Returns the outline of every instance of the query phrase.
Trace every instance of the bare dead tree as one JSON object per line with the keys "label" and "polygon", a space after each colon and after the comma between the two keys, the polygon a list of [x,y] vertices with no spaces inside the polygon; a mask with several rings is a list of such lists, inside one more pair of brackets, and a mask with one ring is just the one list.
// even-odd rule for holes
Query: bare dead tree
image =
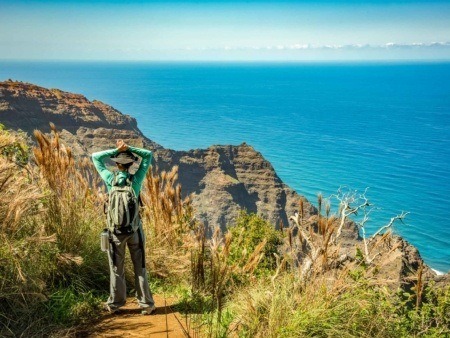
{"label": "bare dead tree", "polygon": [[301,218],[300,214],[296,212],[290,219],[294,221],[297,227],[302,239],[306,242],[307,250],[307,255],[305,259],[301,265],[301,272],[300,274],[302,279],[309,276],[309,274],[312,268],[314,263],[317,259],[320,253],[320,248],[315,246],[312,236],[312,232],[307,232],[302,225]]}
{"label": "bare dead tree", "polygon": [[373,205],[370,204],[366,195],[368,188],[365,189],[363,193],[359,193],[355,190],[344,191],[342,187],[340,187],[337,193],[329,198],[336,198],[339,202],[339,208],[340,224],[335,238],[335,242],[339,237],[346,220],[351,215],[355,215],[362,214],[362,219],[356,223],[364,244],[364,259],[367,264],[371,264],[380,253],[380,251],[371,257],[370,253],[369,244],[380,234],[384,233],[392,228],[394,224],[398,220],[402,222],[408,213],[403,211],[398,215],[395,216],[390,219],[389,223],[381,227],[368,239],[366,235],[366,225],[370,220],[369,216],[374,209]]}
{"label": "bare dead tree", "polygon": [[[389,222],[374,233],[372,236],[368,237],[366,233],[366,225],[370,220],[369,216],[375,208],[369,201],[366,195],[368,187],[361,194],[354,190],[347,189],[340,187],[336,194],[332,195],[323,202],[322,198],[319,194],[319,203],[326,205],[326,218],[318,216],[318,225],[315,231],[310,221],[305,226],[302,213],[296,213],[290,218],[294,223],[288,231],[295,229],[298,233],[298,237],[303,244],[293,248],[292,240],[289,240],[290,252],[291,256],[296,257],[302,257],[295,264],[299,269],[301,279],[306,280],[310,277],[313,271],[324,271],[330,266],[335,267],[339,266],[351,258],[346,254],[339,253],[340,239],[344,226],[351,215],[361,216],[361,220],[356,222],[361,236],[364,248],[364,262],[369,266],[383,251],[372,253],[378,244],[371,242],[380,235],[388,232],[399,219],[402,223],[405,217],[408,213],[404,212],[391,218]],[[334,199],[338,201],[339,207],[337,214],[330,217],[331,201]],[[293,253],[294,250],[303,251],[299,254]]]}
{"label": "bare dead tree", "polygon": [[352,215],[357,215],[361,209],[365,210],[366,208],[370,206],[368,199],[367,200],[366,195],[368,188],[365,189],[364,193],[358,194],[356,190],[352,190],[344,191],[342,186],[335,195],[331,195],[329,199],[336,198],[339,203],[339,215],[340,223],[337,231],[333,240],[334,244],[340,236],[343,228],[348,217]]}
{"label": "bare dead tree", "polygon": [[386,230],[391,228],[397,220],[398,220],[403,223],[403,219],[410,213],[402,211],[401,214],[395,216],[391,218],[389,223],[386,225],[382,227],[372,235],[369,241],[369,242],[371,241],[377,236],[382,233]]}

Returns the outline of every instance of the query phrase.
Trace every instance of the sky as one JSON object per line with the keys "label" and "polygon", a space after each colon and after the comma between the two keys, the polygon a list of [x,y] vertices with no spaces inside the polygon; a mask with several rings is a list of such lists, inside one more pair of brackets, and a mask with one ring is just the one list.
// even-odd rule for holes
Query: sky
{"label": "sky", "polygon": [[355,60],[450,60],[450,1],[373,1],[363,2],[354,0],[340,1],[286,1],[280,2],[251,0],[247,1],[165,1],[73,0],[53,1],[35,0],[30,1],[20,0],[8,1],[0,0],[0,60],[81,60],[194,61],[198,60],[217,61],[290,61]]}

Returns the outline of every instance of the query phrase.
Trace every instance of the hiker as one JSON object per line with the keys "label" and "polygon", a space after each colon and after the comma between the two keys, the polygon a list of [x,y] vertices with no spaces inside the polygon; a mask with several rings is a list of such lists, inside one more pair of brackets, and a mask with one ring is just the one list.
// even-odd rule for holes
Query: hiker
{"label": "hiker", "polygon": [[[101,177],[106,184],[110,197],[108,208],[109,248],[108,252],[110,271],[110,295],[105,306],[106,310],[113,313],[126,303],[126,293],[125,266],[124,262],[126,246],[128,246],[134,267],[136,298],[142,314],[147,315],[153,313],[156,309],[152,295],[149,287],[145,265],[145,239],[139,214],[139,202],[138,198],[143,182],[152,160],[152,151],[130,146],[122,140],[116,140],[117,148],[98,152],[92,154],[92,160]],[[112,209],[124,204],[124,197],[116,198],[112,195],[114,190],[125,191],[128,189],[128,193],[136,202],[133,209],[124,211],[119,215],[122,219],[129,220],[125,227],[117,227],[113,220],[118,217],[113,214],[118,211]],[[108,157],[116,163],[118,170],[113,172],[107,169],[103,161]],[[130,174],[129,169],[137,159],[136,154],[143,159],[134,175]],[[126,202],[127,206],[134,204]],[[111,198],[115,199],[113,204]]]}

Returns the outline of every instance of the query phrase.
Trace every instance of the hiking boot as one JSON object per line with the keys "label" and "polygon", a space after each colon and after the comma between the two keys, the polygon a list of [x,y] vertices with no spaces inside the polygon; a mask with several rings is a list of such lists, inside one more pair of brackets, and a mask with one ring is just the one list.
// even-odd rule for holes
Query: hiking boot
{"label": "hiking boot", "polygon": [[156,309],[156,308],[153,304],[153,306],[143,308],[141,312],[142,315],[150,315],[154,313],[155,313]]}
{"label": "hiking boot", "polygon": [[114,314],[119,312],[119,308],[113,308],[108,305],[109,304],[104,304],[104,305],[103,309],[111,314]]}

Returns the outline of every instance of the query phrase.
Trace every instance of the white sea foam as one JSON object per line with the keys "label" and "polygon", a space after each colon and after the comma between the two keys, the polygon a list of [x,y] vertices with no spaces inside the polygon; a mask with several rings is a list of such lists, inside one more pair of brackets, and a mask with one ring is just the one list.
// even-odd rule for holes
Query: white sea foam
{"label": "white sea foam", "polygon": [[446,273],[443,272],[432,268],[432,269],[436,274],[440,276],[440,275],[444,275]]}

